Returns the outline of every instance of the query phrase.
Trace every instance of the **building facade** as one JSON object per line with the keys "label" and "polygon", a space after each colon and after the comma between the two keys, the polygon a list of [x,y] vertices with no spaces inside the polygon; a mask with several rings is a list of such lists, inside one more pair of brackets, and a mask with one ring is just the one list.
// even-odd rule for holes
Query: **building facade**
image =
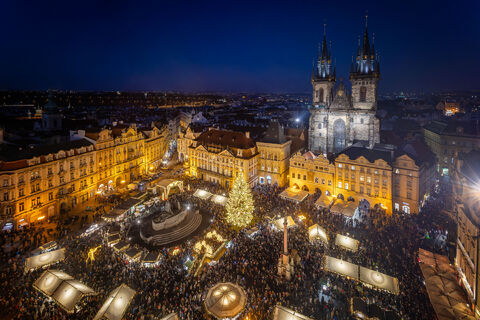
{"label": "building facade", "polygon": [[17,150],[18,158],[10,161],[0,161],[1,194],[0,209],[5,220],[15,220],[19,226],[47,219],[78,205],[93,197],[96,189],[97,173],[95,150],[93,143],[85,139],[81,139],[46,147],[36,147],[29,150]]}
{"label": "building facade", "polygon": [[209,128],[209,130],[202,133],[196,138],[192,142],[188,149],[189,174],[199,179],[212,182],[220,185],[228,189],[231,187],[235,178],[239,173],[243,173],[246,180],[251,187],[255,186],[258,182],[258,150],[254,140],[250,138],[249,133],[246,133]]}
{"label": "building facade", "polygon": [[455,121],[444,122],[434,121],[431,124],[427,125],[423,128],[425,142],[430,148],[437,158],[437,169],[440,174],[445,175],[449,175],[451,171],[455,169],[454,161],[457,154],[463,153],[467,153],[473,150],[480,150],[480,128],[475,122]]}
{"label": "building facade", "polygon": [[455,199],[455,206],[454,207],[457,218],[457,249],[455,263],[463,285],[466,289],[470,301],[475,312],[476,316],[480,316],[479,296],[480,280],[479,274],[480,228],[480,205],[478,184],[480,184],[480,151],[472,151],[467,154],[461,154],[455,162],[456,167],[452,174],[453,195]]}
{"label": "building facade", "polygon": [[87,201],[96,195],[116,189],[126,188],[128,184],[148,175],[150,166],[155,166],[161,156],[166,143],[160,130],[155,127],[145,131],[138,130],[135,125],[127,127],[121,126],[93,131],[80,130],[72,133],[70,138],[56,144],[13,150],[11,145],[2,144],[2,152],[5,156],[0,161],[0,194],[0,213],[4,220],[14,220],[19,225],[28,224],[55,216],[68,211]]}
{"label": "building facade", "polygon": [[370,45],[368,31],[366,27],[362,44],[359,44],[355,61],[351,63],[350,80],[352,90],[351,94],[347,91],[343,82],[337,82],[335,69],[332,65],[331,49],[327,50],[327,42],[325,33],[320,51],[312,73],[313,103],[310,109],[309,134],[309,149],[316,153],[337,153],[357,141],[366,141],[371,148],[376,143],[380,142],[379,135],[380,126],[379,121],[375,116],[377,107],[377,90],[380,77],[379,64],[375,50],[374,45]]}
{"label": "building facade", "polygon": [[276,121],[272,121],[264,136],[256,142],[259,154],[258,161],[258,175],[260,184],[274,185],[282,187],[288,183],[289,165],[289,161],[291,154],[292,141],[286,138],[284,132],[284,128]]}
{"label": "building facade", "polygon": [[289,177],[290,187],[304,190],[312,193],[319,192],[331,195],[335,195],[335,169],[334,164],[329,161],[322,153],[316,156],[310,151],[305,153],[297,152],[290,159],[290,172]]}
{"label": "building facade", "polygon": [[367,148],[361,144],[357,143],[345,149],[331,161],[322,154],[316,155],[309,151],[303,154],[299,152],[293,155],[290,160],[290,168],[289,183],[290,187],[297,188],[313,193],[319,192],[347,200],[352,200],[358,203],[362,202],[366,207],[375,208],[381,208],[390,214],[394,210],[409,213],[418,213],[425,199],[429,194],[435,182],[435,169],[433,156],[428,154],[417,156],[418,151],[409,144],[399,147],[378,144],[372,148]]}

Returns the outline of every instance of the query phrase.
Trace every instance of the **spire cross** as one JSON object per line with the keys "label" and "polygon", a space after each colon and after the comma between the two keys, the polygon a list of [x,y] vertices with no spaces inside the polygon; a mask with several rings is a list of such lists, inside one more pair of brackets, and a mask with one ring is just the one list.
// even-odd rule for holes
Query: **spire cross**
{"label": "spire cross", "polygon": [[324,36],[326,36],[326,23],[324,23]]}

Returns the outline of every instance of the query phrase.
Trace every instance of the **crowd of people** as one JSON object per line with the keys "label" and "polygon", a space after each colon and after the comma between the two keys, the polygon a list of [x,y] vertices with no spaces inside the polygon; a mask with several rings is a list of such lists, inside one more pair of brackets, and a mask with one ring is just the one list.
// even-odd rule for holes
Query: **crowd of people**
{"label": "crowd of people", "polygon": [[[421,234],[441,232],[432,222],[440,210],[437,202],[428,202],[418,216],[396,213],[390,216],[379,214],[375,211],[365,212],[356,224],[341,215],[333,215],[326,209],[317,209],[314,205],[315,196],[299,204],[278,198],[280,187],[257,187],[253,190],[256,206],[254,223],[258,230],[253,236],[243,232],[232,231],[223,219],[224,208],[209,201],[193,197],[193,191],[199,188],[220,194],[227,192],[220,187],[204,182],[191,180],[184,182],[190,184],[191,189],[172,198],[190,204],[209,213],[213,218],[208,230],[215,230],[232,241],[232,245],[218,262],[206,266],[199,276],[195,276],[185,268],[185,259],[193,255],[190,240],[180,245],[180,254],[174,255],[166,248],[162,249],[160,263],[154,267],[147,267],[138,262],[129,261],[105,243],[105,235],[111,223],[85,238],[58,229],[57,240],[60,247],[66,248],[66,259],[51,267],[64,271],[94,289],[97,294],[83,298],[74,314],[68,314],[31,286],[43,270],[24,273],[24,263],[31,250],[45,242],[42,229],[33,227],[1,234],[2,260],[0,279],[3,289],[0,293],[0,305],[12,319],[91,319],[100,308],[108,293],[123,282],[137,291],[125,315],[125,319],[151,319],[175,312],[182,319],[205,319],[203,300],[209,288],[219,282],[231,281],[242,286],[247,294],[247,305],[243,314],[252,319],[270,319],[275,306],[279,304],[316,319],[353,319],[349,309],[350,298],[360,297],[387,310],[393,310],[401,317],[407,319],[431,319],[434,312],[430,305],[416,257],[419,247],[425,243]],[[340,258],[398,278],[401,292],[397,295],[373,289],[341,276],[327,272],[321,267],[325,255]],[[289,249],[297,251],[300,259],[290,282],[277,275],[277,264],[282,250],[283,233],[271,226],[270,218],[287,215],[295,216],[301,213],[307,217],[289,230]],[[356,252],[347,251],[331,243],[311,242],[308,237],[308,226],[317,223],[326,229],[330,239],[337,233],[348,235],[360,241],[360,249]],[[86,263],[88,250],[100,244],[102,245],[93,262]],[[133,219],[123,221],[122,230],[127,230]]]}

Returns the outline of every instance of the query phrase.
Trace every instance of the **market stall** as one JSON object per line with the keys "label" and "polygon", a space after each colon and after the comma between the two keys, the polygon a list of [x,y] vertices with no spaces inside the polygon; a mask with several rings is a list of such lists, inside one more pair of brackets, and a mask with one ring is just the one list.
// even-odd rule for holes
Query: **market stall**
{"label": "market stall", "polygon": [[224,196],[220,195],[213,195],[210,200],[217,204],[224,206],[225,206],[228,200],[228,198]]}
{"label": "market stall", "polygon": [[315,205],[316,207],[320,209],[321,208],[330,208],[334,200],[335,199],[331,196],[324,194],[323,194],[316,200]]}
{"label": "market stall", "polygon": [[377,271],[373,270],[360,266],[360,281],[370,285],[379,289],[385,290],[395,294],[399,294],[399,287],[397,279]]}
{"label": "market stall", "polygon": [[274,310],[273,316],[273,320],[312,320],[314,319],[308,317],[293,310],[279,305],[277,305]]}
{"label": "market stall", "polygon": [[45,270],[42,274],[33,284],[34,288],[53,300],[63,309],[69,313],[73,313],[75,306],[84,296],[96,294],[93,290],[84,284],[65,273],[58,270]]}
{"label": "market stall", "polygon": [[335,241],[335,245],[338,246],[343,247],[343,248],[351,251],[354,252],[358,251],[359,243],[359,241],[349,237],[339,234],[337,234],[336,237]]}
{"label": "market stall", "polygon": [[65,249],[63,248],[61,249],[47,252],[34,256],[27,258],[25,262],[25,271],[32,271],[41,268],[49,266],[65,259]]}
{"label": "market stall", "polygon": [[317,224],[313,224],[315,225],[310,226],[308,230],[309,240],[311,241],[320,240],[326,243],[328,243],[328,237],[324,228],[321,227]]}
{"label": "market stall", "polygon": [[298,203],[302,202],[303,201],[309,196],[308,192],[295,187],[290,187],[281,192],[279,196],[284,199]]}
{"label": "market stall", "polygon": [[359,280],[359,267],[356,265],[340,259],[334,258],[329,256],[325,256],[325,264],[324,266],[326,271],[332,272],[355,280]]}
{"label": "market stall", "polygon": [[[282,218],[279,218],[274,221],[274,225],[277,230],[283,230],[284,226],[284,217],[280,217]],[[291,216],[287,216],[287,228],[289,228],[295,226],[297,225]]]}
{"label": "market stall", "polygon": [[121,284],[120,286],[115,289],[110,293],[102,306],[95,316],[94,320],[104,319],[113,320],[119,320],[123,319],[123,317],[131,301],[135,295],[136,291],[132,289],[125,284]]}
{"label": "market stall", "polygon": [[213,194],[209,192],[201,189],[197,189],[194,194],[194,196],[203,200],[205,200],[209,199],[212,195]]}

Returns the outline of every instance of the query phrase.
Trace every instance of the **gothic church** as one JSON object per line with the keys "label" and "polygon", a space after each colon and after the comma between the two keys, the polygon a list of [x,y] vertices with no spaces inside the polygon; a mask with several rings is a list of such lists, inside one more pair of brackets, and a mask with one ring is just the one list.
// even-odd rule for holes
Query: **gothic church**
{"label": "gothic church", "polygon": [[370,44],[368,30],[366,24],[362,42],[359,41],[356,59],[352,61],[350,73],[351,94],[347,89],[342,81],[336,81],[336,69],[332,64],[331,48],[327,48],[327,43],[325,30],[321,48],[312,72],[313,102],[310,110],[309,133],[309,149],[314,152],[325,153],[337,153],[358,141],[363,141],[370,147],[379,142],[379,134],[380,126],[378,118],[375,116],[377,108],[377,90],[380,74],[378,58],[374,47],[374,43]]}

